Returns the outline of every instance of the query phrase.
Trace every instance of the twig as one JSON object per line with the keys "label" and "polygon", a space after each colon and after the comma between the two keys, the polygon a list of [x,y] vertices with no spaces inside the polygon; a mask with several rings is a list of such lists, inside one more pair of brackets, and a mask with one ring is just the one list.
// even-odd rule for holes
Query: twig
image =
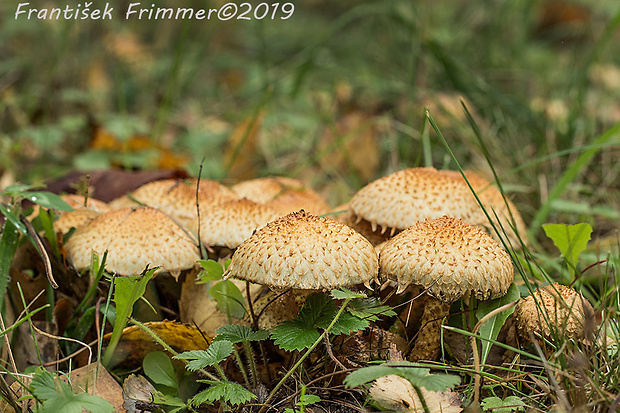
{"label": "twig", "polygon": [[46,276],[52,288],[57,289],[58,285],[55,280],[53,276],[52,271],[51,261],[47,252],[44,245],[41,240],[40,237],[32,225],[32,223],[26,219],[22,217],[20,217],[21,222],[26,226],[27,231],[35,245],[43,262],[45,270]]}
{"label": "twig", "polygon": [[334,356],[329,339],[327,335],[323,335],[327,352],[327,353],[333,362],[342,370],[346,370],[347,368]]}

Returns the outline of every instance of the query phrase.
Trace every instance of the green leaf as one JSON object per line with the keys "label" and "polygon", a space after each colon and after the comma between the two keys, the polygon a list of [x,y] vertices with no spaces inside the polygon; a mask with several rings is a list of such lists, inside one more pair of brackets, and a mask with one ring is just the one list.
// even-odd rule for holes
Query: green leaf
{"label": "green leaf", "polygon": [[369,298],[365,299],[355,299],[350,301],[348,311],[356,317],[372,322],[379,320],[379,316],[391,317],[397,315],[389,306],[381,305],[381,301],[377,298]]}
{"label": "green leaf", "polygon": [[515,396],[509,396],[503,400],[498,397],[488,397],[482,400],[481,406],[484,411],[490,411],[493,413],[509,413],[521,411],[525,411],[525,404],[519,397]]}
{"label": "green leaf", "polygon": [[[479,335],[488,340],[482,340],[480,363],[484,365],[492,344],[489,340],[496,340],[500,330],[509,316],[513,313],[515,308],[513,307],[493,316],[480,327]],[[502,306],[510,303],[519,300],[520,296],[519,288],[513,283],[507,292],[504,296],[496,299],[484,302],[479,302],[476,314],[477,319],[480,320],[492,311]]]}
{"label": "green leaf", "polygon": [[85,393],[76,394],[70,393],[72,394],[67,394],[60,398],[49,399],[42,404],[39,411],[42,413],[56,413],[60,412],[65,413],[81,413],[85,411],[92,413],[113,413],[116,411],[113,405],[101,397]]}
{"label": "green leaf", "polygon": [[360,293],[354,292],[348,289],[343,287],[341,290],[337,289],[332,290],[331,293],[332,297],[336,299],[349,299],[360,298],[364,298],[367,296],[363,293]]}
{"label": "green leaf", "polygon": [[236,405],[245,403],[251,400],[256,399],[256,395],[251,392],[239,384],[226,381],[198,380],[201,382],[212,385],[209,388],[199,393],[190,400],[190,404],[193,406],[198,406],[204,403],[212,403],[216,401],[224,401],[230,404]]}
{"label": "green leaf", "polygon": [[175,359],[185,360],[190,362],[187,365],[187,369],[193,371],[214,365],[226,359],[233,351],[233,345],[231,342],[222,340],[222,341],[213,342],[206,351],[204,350],[195,350],[184,352],[173,357]]}
{"label": "green leaf", "polygon": [[243,318],[245,314],[244,299],[243,295],[237,286],[231,280],[224,280],[219,282],[209,289],[209,295],[217,301],[217,309],[223,313],[239,319]]}
{"label": "green leaf", "polygon": [[[298,315],[297,319],[289,321],[283,322],[272,331],[271,336],[277,346],[289,351],[306,349],[310,347],[319,337],[321,333],[316,329],[327,329],[336,316],[339,310],[334,300],[327,295],[322,293],[314,293],[307,298],[305,303]],[[344,312],[337,321],[332,328],[331,333],[336,335],[348,333],[360,330],[368,327],[369,322],[350,313]]]}
{"label": "green leaf", "polygon": [[591,237],[592,229],[591,225],[586,223],[581,223],[572,225],[558,224],[547,224],[543,225],[544,232],[553,242],[567,261],[571,277],[574,275],[575,269],[578,262],[579,256],[585,249]]}
{"label": "green leaf", "polygon": [[371,382],[381,377],[389,375],[397,375],[410,381],[414,387],[424,387],[428,390],[433,391],[442,391],[460,384],[460,379],[458,376],[445,374],[429,374],[429,369],[417,367],[414,363],[404,362],[392,363],[388,362],[381,365],[365,367],[357,370],[351,373],[345,378],[344,383],[347,388],[357,387]]}
{"label": "green leaf", "polygon": [[245,341],[258,341],[268,339],[269,333],[263,330],[254,331],[246,326],[229,324],[219,327],[216,331],[216,335],[213,341],[218,341],[225,340],[234,343]]}
{"label": "green leaf", "polygon": [[217,281],[221,280],[223,275],[224,271],[221,264],[214,260],[200,260],[196,262],[198,262],[203,269],[197,278],[199,279],[198,283],[204,283],[212,281]]}
{"label": "green leaf", "polygon": [[170,387],[177,389],[178,388],[178,384],[175,372],[169,357],[168,355],[160,351],[159,351],[149,353],[144,357],[143,364],[144,373],[155,383]]}
{"label": "green leaf", "polygon": [[305,394],[301,396],[300,395],[300,400],[296,404],[300,406],[306,406],[317,403],[321,401],[321,397],[314,395]]}
{"label": "green leaf", "polygon": [[116,307],[116,317],[111,338],[105,353],[103,360],[103,364],[107,366],[111,360],[114,351],[129,317],[131,316],[134,304],[145,292],[147,284],[154,275],[156,267],[146,272],[143,276],[133,277],[114,277],[114,296],[113,300]]}
{"label": "green leaf", "polygon": [[84,410],[95,413],[110,413],[115,411],[114,407],[103,398],[85,393],[74,394],[71,386],[63,381],[56,375],[38,366],[33,377],[31,388],[35,397],[43,402],[38,411],[46,413],[56,413],[60,412],[67,413],[80,413]]}
{"label": "green leaf", "polygon": [[4,205],[0,203],[0,211],[5,217],[7,221],[13,224],[15,228],[19,230],[22,234],[28,235],[26,227],[20,220],[18,216],[9,208],[5,207]]}
{"label": "green leaf", "polygon": [[3,305],[9,279],[10,279],[10,270],[12,262],[18,246],[20,235],[13,223],[7,220],[0,235],[0,308],[4,308]]}
{"label": "green leaf", "polygon": [[274,344],[286,351],[301,350],[308,348],[321,336],[318,330],[312,326],[309,326],[300,320],[292,320],[290,321],[286,321],[275,327],[271,334],[272,339],[274,339]]}
{"label": "green leaf", "polygon": [[18,184],[14,184],[7,186],[4,190],[4,194],[7,194],[11,196],[11,197],[15,197],[21,195],[21,193],[28,191],[28,190],[42,187],[42,185],[26,184],[22,184],[16,183]]}
{"label": "green leaf", "polygon": [[54,209],[64,211],[73,211],[73,208],[59,196],[53,193],[40,191],[28,192],[24,194],[24,198],[29,200],[43,207],[50,209]]}

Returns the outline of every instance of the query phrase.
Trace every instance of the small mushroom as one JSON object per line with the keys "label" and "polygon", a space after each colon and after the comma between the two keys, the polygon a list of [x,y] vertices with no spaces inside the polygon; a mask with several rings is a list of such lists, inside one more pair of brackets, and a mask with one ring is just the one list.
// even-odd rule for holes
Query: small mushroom
{"label": "small mushroom", "polygon": [[489,300],[505,295],[514,278],[514,270],[509,256],[497,242],[480,229],[455,218],[446,216],[418,222],[387,241],[380,252],[380,275],[384,279],[396,280],[398,284],[397,293],[402,293],[410,284],[422,286],[429,295],[421,321],[421,328],[409,360],[433,359],[439,349],[439,340],[440,324],[443,317],[448,315],[451,303],[466,295],[473,294],[478,300]]}
{"label": "small mushroom", "polygon": [[[269,223],[241,244],[234,253],[226,275],[267,286],[273,289],[314,290],[322,290],[364,284],[369,288],[371,281],[376,281],[378,274],[378,258],[373,246],[362,236],[347,226],[331,219],[311,215],[302,210],[277,219]],[[297,312],[298,304],[293,308],[289,308],[286,314],[290,320]],[[298,302],[294,299],[285,302]],[[307,295],[306,291],[298,293]]]}
{"label": "small mushroom", "polygon": [[591,305],[582,295],[571,288],[557,283],[553,283],[537,290],[520,302],[515,311],[515,319],[519,335],[526,341],[531,341],[530,333],[534,335],[541,344],[545,341],[541,339],[553,339],[553,337],[565,337],[588,343],[590,339],[588,332],[594,330],[588,325],[593,318],[594,312]]}
{"label": "small mushroom", "polygon": [[330,208],[320,195],[300,181],[295,179],[284,177],[267,177],[254,179],[242,182],[233,186],[231,189],[240,197],[246,198],[255,202],[262,203],[267,205],[278,212],[280,216],[303,209],[309,213],[316,215],[321,215],[329,212]]}
{"label": "small mushroom", "polygon": [[97,254],[101,260],[105,251],[108,251],[105,267],[107,271],[120,275],[131,276],[139,275],[146,267],[160,267],[156,272],[170,272],[176,279],[182,270],[191,269],[200,256],[196,242],[176,223],[165,214],[150,207],[124,208],[110,211],[100,215],[76,230],[65,244],[68,259],[77,270],[89,269],[92,253]]}

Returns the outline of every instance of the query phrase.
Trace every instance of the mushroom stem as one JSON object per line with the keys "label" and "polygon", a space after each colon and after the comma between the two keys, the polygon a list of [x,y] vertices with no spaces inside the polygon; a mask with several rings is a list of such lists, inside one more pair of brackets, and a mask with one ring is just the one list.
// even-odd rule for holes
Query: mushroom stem
{"label": "mushroom stem", "polygon": [[440,347],[440,330],[442,319],[449,314],[450,304],[439,300],[429,295],[427,301],[422,317],[420,330],[413,349],[409,356],[409,360],[415,362],[422,360],[434,360]]}

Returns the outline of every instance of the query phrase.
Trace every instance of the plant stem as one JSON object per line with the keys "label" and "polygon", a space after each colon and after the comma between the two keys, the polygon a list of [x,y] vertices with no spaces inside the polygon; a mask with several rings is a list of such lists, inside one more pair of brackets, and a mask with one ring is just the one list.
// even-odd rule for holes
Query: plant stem
{"label": "plant stem", "polygon": [[5,222],[0,239],[0,309],[3,308],[5,294],[10,274],[10,267],[14,256],[16,252],[19,238],[19,233],[15,225],[7,219]]}
{"label": "plant stem", "polygon": [[329,333],[340,317],[344,311],[346,307],[352,298],[347,298],[330,324],[319,337],[307,350],[304,354],[296,363],[285,375],[277,384],[274,388],[270,393],[265,401],[264,400],[263,406],[259,411],[259,413],[263,413],[268,406],[268,404],[275,395],[279,389],[286,381],[301,365],[310,354],[321,342]]}
{"label": "plant stem", "polygon": [[243,345],[249,361],[251,372],[253,384],[255,387],[258,383],[258,378],[255,360],[254,354],[252,350],[250,341],[246,340],[243,340],[242,343]]}
{"label": "plant stem", "polygon": [[[242,361],[238,350],[233,345],[233,352],[234,352],[237,364],[238,365],[243,377],[245,383],[248,388],[250,387],[250,383]],[[245,347],[245,342],[244,345]]]}
{"label": "plant stem", "polygon": [[[159,344],[166,350],[174,356],[176,356],[180,353],[177,352],[171,347],[166,343],[149,328],[144,324],[132,318],[129,318],[131,323],[137,326],[145,332],[155,340]],[[198,371],[206,377],[212,380],[216,381],[220,381],[218,378],[207,371],[203,369],[198,369]],[[219,366],[216,364],[217,368]]]}

